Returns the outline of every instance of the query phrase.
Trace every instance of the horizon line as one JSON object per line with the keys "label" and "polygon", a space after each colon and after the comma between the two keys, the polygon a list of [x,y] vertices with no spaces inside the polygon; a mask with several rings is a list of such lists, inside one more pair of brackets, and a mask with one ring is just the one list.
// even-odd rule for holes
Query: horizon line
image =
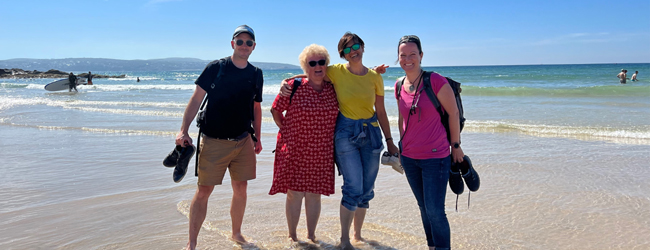
{"label": "horizon line", "polygon": [[[495,64],[473,65],[448,65],[426,66],[420,66],[423,67],[470,67],[493,66],[531,66],[554,65],[593,65],[616,64],[650,64],[650,62],[623,63],[617,62],[599,62],[597,63],[540,63],[532,64],[534,63],[524,64]],[[193,59],[205,61],[214,61],[210,59],[203,59],[191,57],[169,57],[163,58],[141,59],[120,59],[114,58],[92,57],[70,57],[68,58],[20,58],[0,59],[0,61],[15,60],[21,59],[30,60],[52,60],[75,59],[107,59],[111,60],[134,61],[163,60],[166,59]],[[254,62],[257,63],[267,63],[284,64],[296,66],[300,67],[300,65],[290,64],[292,63],[274,62]],[[394,66],[389,65],[388,64],[389,68],[393,68]]]}

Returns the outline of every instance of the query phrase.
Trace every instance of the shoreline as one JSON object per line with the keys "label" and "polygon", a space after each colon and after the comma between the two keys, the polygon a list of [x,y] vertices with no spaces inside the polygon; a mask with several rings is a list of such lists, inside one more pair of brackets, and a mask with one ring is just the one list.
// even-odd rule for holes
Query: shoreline
{"label": "shoreline", "polygon": [[[39,79],[46,78],[68,78],[69,73],[58,70],[52,69],[44,72],[36,70],[31,71],[15,68],[10,69],[0,69],[0,79],[31,79],[35,78]],[[93,74],[93,78],[126,78],[126,75],[124,74],[116,76],[96,74]],[[76,75],[79,78],[87,78],[89,73],[83,73]]]}

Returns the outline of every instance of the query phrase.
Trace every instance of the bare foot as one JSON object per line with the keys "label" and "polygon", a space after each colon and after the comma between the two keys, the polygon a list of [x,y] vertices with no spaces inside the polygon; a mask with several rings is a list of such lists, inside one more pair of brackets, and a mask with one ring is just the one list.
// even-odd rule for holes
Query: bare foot
{"label": "bare foot", "polygon": [[299,238],[298,240],[297,236],[288,236],[288,239],[292,241],[293,242],[299,242]]}
{"label": "bare foot", "polygon": [[186,247],[185,250],[195,250],[196,246],[196,243],[193,243],[193,244],[189,242],[188,242]]}
{"label": "bare foot", "polygon": [[242,245],[248,244],[248,243],[244,237],[240,234],[234,235],[236,234],[233,234],[230,239],[235,242]]}
{"label": "bare foot", "polygon": [[363,237],[357,236],[355,234],[354,239],[354,241],[357,242],[364,242],[366,241]]}
{"label": "bare foot", "polygon": [[349,240],[345,240],[341,239],[341,242],[338,247],[342,250],[355,250],[355,249],[352,245]]}
{"label": "bare foot", "polygon": [[315,236],[308,236],[308,238],[311,242],[316,243],[320,243],[317,241]]}

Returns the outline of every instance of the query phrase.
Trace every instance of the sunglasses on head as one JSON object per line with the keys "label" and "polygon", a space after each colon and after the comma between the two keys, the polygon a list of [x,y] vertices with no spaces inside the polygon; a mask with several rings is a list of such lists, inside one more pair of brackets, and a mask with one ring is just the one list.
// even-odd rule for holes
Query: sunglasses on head
{"label": "sunglasses on head", "polygon": [[351,50],[357,51],[355,50],[359,50],[361,45],[358,43],[355,44],[349,47],[346,47],[343,51],[344,54],[348,54],[352,51]]}
{"label": "sunglasses on head", "polygon": [[[244,44],[244,40],[238,39],[236,40],[235,41],[237,46],[242,46]],[[252,47],[254,43],[254,41],[252,40],[249,40],[245,41],[245,42],[248,47]]]}
{"label": "sunglasses on head", "polygon": [[315,67],[317,64],[321,66],[324,66],[326,64],[326,60],[322,59],[323,60],[315,61],[311,61],[307,63],[312,67]]}

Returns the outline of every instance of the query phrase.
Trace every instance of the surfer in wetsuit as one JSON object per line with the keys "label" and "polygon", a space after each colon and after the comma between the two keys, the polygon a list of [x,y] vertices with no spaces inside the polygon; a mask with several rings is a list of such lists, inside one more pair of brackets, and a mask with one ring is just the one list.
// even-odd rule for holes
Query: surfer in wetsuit
{"label": "surfer in wetsuit", "polygon": [[79,92],[78,91],[76,87],[76,83],[77,77],[71,72],[70,72],[68,80],[69,80],[69,92],[71,92],[74,88],[75,92]]}

